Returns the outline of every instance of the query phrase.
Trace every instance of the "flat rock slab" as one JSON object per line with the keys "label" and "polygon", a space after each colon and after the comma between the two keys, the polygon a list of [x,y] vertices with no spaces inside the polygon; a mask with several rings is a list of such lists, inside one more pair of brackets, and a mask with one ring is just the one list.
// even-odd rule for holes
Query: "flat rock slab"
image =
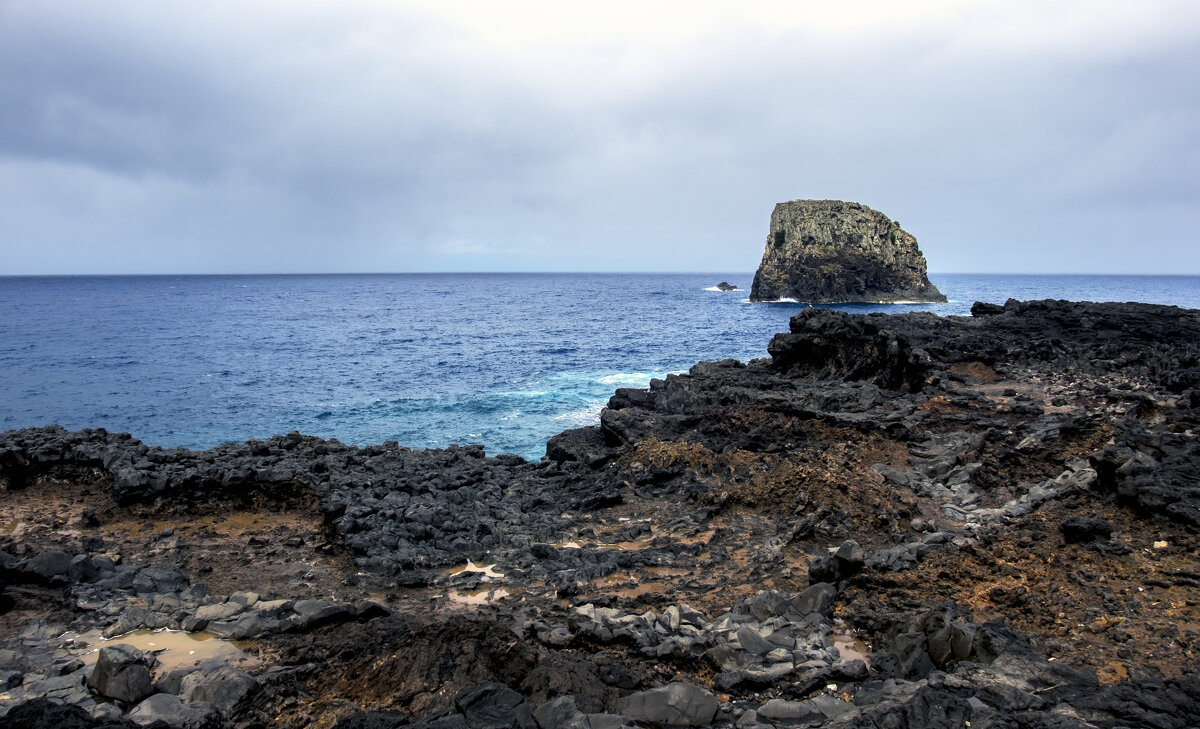
{"label": "flat rock slab", "polygon": [[664,686],[630,695],[619,702],[619,710],[621,714],[635,720],[671,727],[703,726],[711,723],[719,707],[719,703],[714,695],[706,689],[682,682],[673,682]]}

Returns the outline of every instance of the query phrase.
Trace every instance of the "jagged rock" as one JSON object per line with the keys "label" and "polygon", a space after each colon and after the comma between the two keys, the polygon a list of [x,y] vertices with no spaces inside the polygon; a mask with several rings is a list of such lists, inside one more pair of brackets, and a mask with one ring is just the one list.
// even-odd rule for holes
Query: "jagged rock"
{"label": "jagged rock", "polygon": [[540,729],[591,729],[586,716],[578,710],[573,696],[568,695],[559,697],[545,703],[533,712],[533,717]]}
{"label": "jagged rock", "polygon": [[59,703],[45,697],[20,703],[0,718],[0,729],[137,729],[138,725],[129,721],[117,717],[99,718],[93,716],[81,706]]}
{"label": "jagged rock", "polygon": [[128,713],[128,718],[139,725],[145,726],[160,721],[173,729],[202,729],[215,723],[216,713],[209,704],[201,702],[191,703],[182,701],[178,696],[166,693],[159,693],[144,699]]}
{"label": "jagged rock", "polygon": [[212,672],[194,672],[183,677],[180,683],[180,698],[190,703],[206,703],[222,714],[228,715],[258,689],[258,682],[254,677],[230,667],[224,667]]}
{"label": "jagged rock", "polygon": [[523,697],[515,691],[497,682],[485,682],[462,689],[455,697],[454,702],[455,706],[465,719],[468,726],[478,729],[536,729],[531,712]]}
{"label": "jagged rock", "polygon": [[1103,519],[1083,517],[1070,517],[1059,526],[1064,538],[1068,544],[1084,543],[1110,539],[1113,529],[1112,525]]}
{"label": "jagged rock", "polygon": [[150,660],[139,650],[127,644],[118,644],[101,648],[95,665],[87,680],[88,687],[97,694],[130,704],[136,703],[153,691],[149,668]]}
{"label": "jagged rock", "polygon": [[51,579],[57,577],[65,577],[69,571],[74,556],[62,551],[48,551],[31,558],[21,565],[23,570],[45,579]]}
{"label": "jagged rock", "polygon": [[714,695],[705,689],[683,682],[673,682],[665,686],[632,694],[619,702],[619,710],[621,714],[635,720],[671,727],[702,726],[711,723],[719,707],[719,703]]}
{"label": "jagged rock", "polygon": [[947,301],[928,279],[926,262],[917,245],[916,239],[883,214],[858,203],[829,200],[796,200],[777,204],[772,213],[764,255],[753,281],[750,297],[751,301],[766,301],[790,298],[805,302]]}

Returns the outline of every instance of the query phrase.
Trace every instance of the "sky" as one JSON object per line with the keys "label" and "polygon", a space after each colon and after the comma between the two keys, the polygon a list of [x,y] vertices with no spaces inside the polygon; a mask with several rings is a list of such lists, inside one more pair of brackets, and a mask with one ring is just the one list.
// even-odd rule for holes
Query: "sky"
{"label": "sky", "polygon": [[856,200],[887,214],[916,236],[932,272],[1200,274],[1200,4],[1192,0],[935,0],[819,2],[527,2],[520,0],[251,0],[169,3],[153,0],[0,0],[0,275],[49,274],[499,271],[753,271],[761,258],[774,203],[801,198]]}

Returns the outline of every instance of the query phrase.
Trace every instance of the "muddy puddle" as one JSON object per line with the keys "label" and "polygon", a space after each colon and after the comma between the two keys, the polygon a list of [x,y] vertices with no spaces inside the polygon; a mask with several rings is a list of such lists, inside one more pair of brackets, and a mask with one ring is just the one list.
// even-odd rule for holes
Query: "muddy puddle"
{"label": "muddy puddle", "polygon": [[208,633],[161,630],[140,630],[109,639],[103,638],[99,631],[90,631],[82,634],[68,633],[62,637],[69,650],[73,647],[80,649],[76,656],[88,666],[97,660],[100,649],[108,645],[126,644],[156,658],[155,672],[160,675],[176,668],[197,668],[209,670],[228,665],[239,667],[249,667],[259,664],[258,659],[245,651],[236,642],[220,639]]}
{"label": "muddy puddle", "polygon": [[477,565],[468,560],[467,565],[443,570],[443,574],[451,576],[455,576],[467,573],[476,573],[481,575],[486,578],[498,579],[505,576],[495,570],[496,565]]}
{"label": "muddy puddle", "polygon": [[838,651],[842,659],[846,661],[861,660],[869,668],[871,664],[869,658],[870,648],[862,639],[850,632],[840,632],[831,635],[830,639],[833,645]]}
{"label": "muddy puddle", "polygon": [[447,596],[453,604],[469,606],[480,606],[493,604],[511,595],[509,591],[501,588],[467,591],[450,591]]}

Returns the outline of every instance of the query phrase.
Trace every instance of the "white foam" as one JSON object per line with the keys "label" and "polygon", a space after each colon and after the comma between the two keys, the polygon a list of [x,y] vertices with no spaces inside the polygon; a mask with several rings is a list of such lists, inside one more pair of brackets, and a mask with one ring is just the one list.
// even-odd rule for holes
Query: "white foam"
{"label": "white foam", "polygon": [[631,372],[627,373],[617,373],[600,376],[595,378],[598,383],[609,386],[614,385],[618,386],[643,384],[660,375],[659,373],[643,372]]}
{"label": "white foam", "polygon": [[598,421],[601,412],[607,403],[607,399],[591,402],[585,407],[554,416],[554,420],[567,422],[579,425],[584,425],[593,424]]}

